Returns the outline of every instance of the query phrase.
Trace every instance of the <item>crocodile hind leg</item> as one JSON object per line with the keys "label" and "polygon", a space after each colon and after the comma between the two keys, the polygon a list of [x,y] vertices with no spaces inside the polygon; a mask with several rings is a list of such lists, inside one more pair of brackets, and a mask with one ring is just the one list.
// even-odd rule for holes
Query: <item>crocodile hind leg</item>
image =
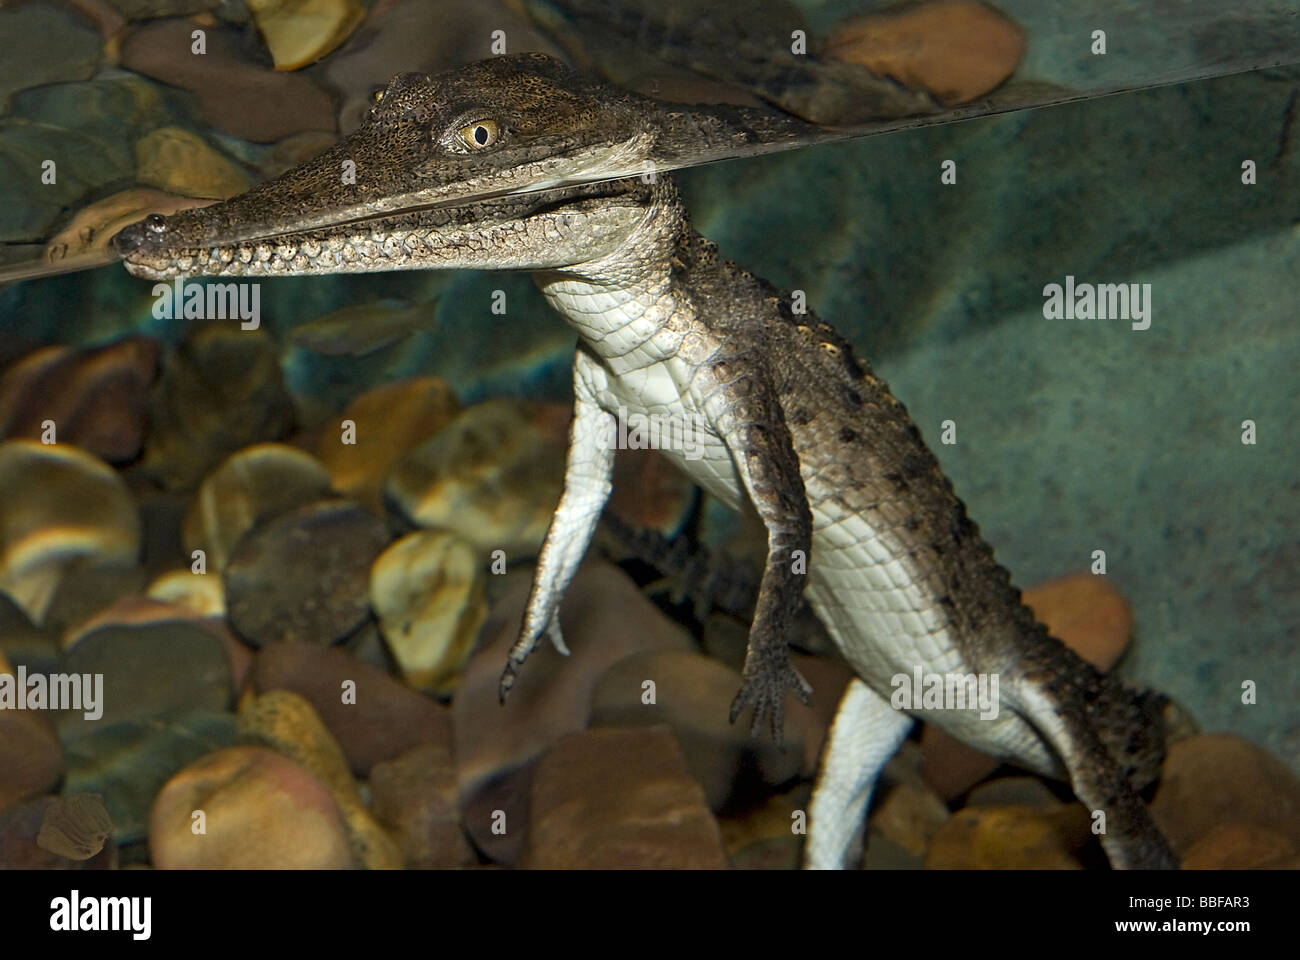
{"label": "crocodile hind leg", "polygon": [[1041,680],[1038,674],[1022,678],[1015,691],[1018,711],[1035,726],[1061,757],[1067,769],[1074,793],[1093,814],[1104,813],[1105,830],[1099,836],[1112,867],[1118,869],[1175,869],[1177,862],[1143,802],[1098,735],[1079,699],[1060,692],[1062,688]]}
{"label": "crocodile hind leg", "polygon": [[808,869],[841,869],[855,852],[854,839],[864,825],[866,811],[881,769],[906,737],[913,721],[908,714],[894,709],[888,702],[855,677],[850,682],[840,702],[823,751],[821,766],[810,804],[809,831],[804,850],[804,866]]}
{"label": "crocodile hind leg", "polygon": [[574,359],[574,413],[570,431],[563,493],[548,529],[540,554],[520,636],[510,651],[500,684],[499,696],[503,702],[524,663],[544,633],[561,653],[567,653],[560,629],[558,614],[561,600],[587,550],[612,487],[612,474],[615,452],[612,440],[616,423],[612,415],[603,410],[596,402],[597,381],[604,376],[597,363],[580,347]]}

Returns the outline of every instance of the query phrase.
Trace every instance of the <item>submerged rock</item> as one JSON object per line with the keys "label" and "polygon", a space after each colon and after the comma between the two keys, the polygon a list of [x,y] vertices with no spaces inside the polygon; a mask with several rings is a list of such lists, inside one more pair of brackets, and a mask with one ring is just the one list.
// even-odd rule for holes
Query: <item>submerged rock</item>
{"label": "submerged rock", "polygon": [[511,0],[442,0],[438,3],[376,3],[365,22],[342,49],[330,57],[325,69],[330,83],[343,94],[339,118],[341,132],[350,134],[361,122],[370,104],[371,89],[384,86],[395,73],[403,71],[437,72],[494,55],[493,31],[504,30],[510,52],[540,51],[560,55],[559,49],[542,37],[513,9]]}
{"label": "submerged rock", "polygon": [[1232,822],[1218,825],[1187,849],[1181,859],[1181,868],[1187,870],[1296,869],[1300,865],[1300,859],[1297,855],[1297,838],[1256,824]]}
{"label": "submerged rock", "polygon": [[265,330],[242,331],[237,320],[201,322],[190,329],[175,353],[164,356],[163,373],[151,403],[144,467],[168,489],[193,488],[206,473],[231,454],[256,442],[277,440],[290,431],[296,414],[283,380],[277,346]]}
{"label": "submerged rock", "polygon": [[207,569],[215,574],[224,569],[241,538],[259,525],[294,508],[330,496],[331,490],[330,477],[323,464],[298,448],[276,443],[264,443],[245,448],[227,459],[203,480],[185,517],[183,528],[184,548],[189,555],[196,550],[205,550]]}
{"label": "submerged rock", "polygon": [[176,773],[159,792],[149,817],[149,849],[156,869],[346,869],[354,865],[345,819],[330,791],[304,767],[270,749],[242,745],[210,753]]}
{"label": "submerged rock", "polygon": [[[766,734],[758,739],[749,737],[748,713],[733,725],[729,719],[730,706],[742,684],[741,674],[709,658],[692,652],[672,650],[651,650],[624,658],[604,671],[592,695],[589,723],[594,726],[667,725],[676,738],[692,776],[703,786],[711,809],[717,811],[758,788],[778,786],[798,776],[803,763],[803,733],[789,715],[795,707],[787,705],[782,746],[776,745]],[[654,703],[645,703],[653,692]]]}
{"label": "submerged rock", "polygon": [[257,652],[250,678],[251,688],[259,693],[278,689],[294,691],[308,700],[341,746],[355,775],[364,776],[378,763],[395,758],[417,746],[432,745],[450,755],[452,738],[450,709],[405,687],[401,682],[373,666],[358,661],[343,650],[308,644],[273,644]]}
{"label": "submerged rock", "polygon": [[273,58],[276,68],[283,71],[295,70],[308,65],[323,57],[344,41],[364,18],[366,10],[355,0],[245,0]]}
{"label": "submerged rock", "polygon": [[541,758],[533,782],[525,865],[535,869],[724,869],[728,865],[719,827],[709,810],[701,786],[690,777],[673,735],[664,728],[594,729],[564,737]]}
{"label": "submerged rock", "polygon": [[[67,214],[105,190],[134,179],[133,138],[172,119],[166,95],[150,82],[129,74],[115,74],[89,81],[51,84],[13,94],[11,112],[0,117],[0,169],[7,173],[0,177],[0,240],[29,243],[49,235],[66,220]],[[56,181],[33,188],[45,160],[55,160]]]}
{"label": "submerged rock", "polygon": [[64,791],[71,793],[100,794],[113,825],[113,837],[118,844],[133,843],[145,837],[150,807],[164,784],[180,769],[207,753],[231,745],[235,736],[235,718],[229,713],[190,713],[180,717],[131,720],[109,725],[96,725],[84,735],[65,739],[64,746],[68,771]]}
{"label": "submerged rock", "polygon": [[[1202,734],[1173,744],[1162,768],[1161,781],[1151,805],[1152,815],[1178,856],[1206,838],[1220,825],[1234,823],[1279,833],[1300,847],[1300,778],[1277,758],[1241,737],[1225,734]],[[1201,855],[1211,858],[1204,848]]]}
{"label": "submerged rock", "polygon": [[933,836],[925,862],[927,869],[1082,869],[1082,864],[1075,854],[1091,839],[1088,812],[1079,804],[1057,804],[1054,808],[1032,807],[980,807],[963,809],[954,814]]}
{"label": "submerged rock", "polygon": [[36,351],[9,367],[0,378],[0,437],[43,440],[51,436],[58,442],[73,445],[115,464],[133,459],[140,451],[144,442],[149,388],[157,370],[158,346],[147,337],[128,337],[106,346],[80,349],[55,345]]}
{"label": "submerged rock", "polygon": [[47,792],[57,785],[63,774],[62,749],[50,721],[39,711],[13,709],[14,704],[7,701],[18,694],[14,669],[0,653],[0,811],[24,799]]}
{"label": "submerged rock", "polygon": [[949,819],[950,812],[947,806],[935,792],[922,783],[900,783],[885,791],[879,803],[874,805],[870,819],[870,828],[914,858],[923,858],[937,833]]}
{"label": "submerged rock", "polygon": [[227,28],[206,28],[206,53],[200,57],[191,53],[193,23],[184,19],[157,20],[131,30],[121,45],[121,65],[144,75],[191,92],[198,101],[202,120],[232,135],[261,143],[272,142],[303,131],[335,129],[334,110],[329,96],[304,76],[287,74],[254,65],[239,57],[239,34]]}
{"label": "submerged rock", "polygon": [[14,599],[32,621],[40,625],[64,573],[74,566],[88,562],[107,567],[129,568],[135,564],[141,543],[138,513],[121,478],[100,460],[74,447],[15,440],[0,443],[0,500],[5,506],[5,522],[0,530],[0,589]]}
{"label": "submerged rock", "polygon": [[58,657],[58,641],[54,632],[34,625],[11,597],[0,591],[0,672],[13,666],[24,665],[30,673],[55,673]]}
{"label": "submerged rock", "polygon": [[453,534],[437,531],[418,531],[392,544],[375,562],[370,577],[370,598],[388,646],[411,687],[435,693],[450,693],[457,684],[464,663],[487,613],[482,571],[472,546]]}
{"label": "submerged rock", "polygon": [[223,0],[105,0],[110,6],[128,20],[149,20],[161,17],[187,16],[194,14],[216,9],[222,5]]}
{"label": "submerged rock", "polygon": [[[339,429],[323,431],[316,450],[318,457],[328,468],[334,488],[383,514],[382,488],[392,469],[411,449],[430,439],[451,421],[460,410],[455,394],[446,382],[437,377],[421,377],[377,387],[354,398],[338,417]],[[354,424],[354,443],[342,443],[344,421]]]}
{"label": "submerged rock", "polygon": [[279,516],[242,538],[223,574],[229,620],[238,634],[256,647],[277,641],[312,642],[327,645],[343,640],[369,618],[369,569],[390,539],[383,524],[352,501],[329,500],[313,503]]}
{"label": "submerged rock", "polygon": [[827,57],[865,66],[877,75],[890,77],[913,89],[930,91],[946,107],[964,103],[990,92],[1013,74],[1024,54],[1027,40],[1024,31],[1013,21],[986,4],[969,0],[926,0],[922,3],[867,14],[838,26],[826,45]]}
{"label": "submerged rock", "polygon": [[295,693],[280,690],[247,697],[239,709],[239,729],[242,736],[264,743],[303,766],[322,782],[332,795],[346,821],[353,857],[356,865],[372,869],[399,869],[402,865],[402,855],[395,842],[371,816],[352,777],[342,750],[307,700]]}
{"label": "submerged rock", "polygon": [[[88,719],[82,711],[73,710],[60,717],[60,727],[66,737],[122,721],[174,716],[197,710],[219,712],[229,707],[232,687],[230,658],[220,637],[201,623],[180,619],[165,619],[136,623],[106,623],[78,636],[64,658],[63,669],[73,673],[102,677],[102,700],[97,706],[103,715]],[[163,616],[175,616],[171,610],[163,610]]]}
{"label": "submerged rock", "polygon": [[191,568],[167,572],[154,579],[144,591],[149,598],[186,609],[195,616],[206,617],[220,617],[225,615],[224,593],[221,578],[216,574],[195,574]]}
{"label": "submerged rock", "polygon": [[416,747],[393,760],[378,764],[371,772],[369,784],[373,798],[373,811],[376,818],[394,832],[402,849],[408,869],[437,869],[463,867],[477,863],[477,858],[460,823],[455,768],[448,745],[427,744]]}
{"label": "submerged rock", "polygon": [[770,869],[793,870],[800,868],[804,836],[795,832],[797,811],[802,811],[806,815],[813,785],[805,781],[784,792],[767,797],[760,803],[747,809],[719,817],[719,824],[732,869]]}
{"label": "submerged rock", "polygon": [[152,131],[136,143],[136,177],[141,182],[169,193],[198,198],[224,200],[246,191],[252,184],[247,175],[235,164],[212,147],[194,132],[175,127],[165,127]]}
{"label": "submerged rock", "polygon": [[99,35],[67,12],[53,5],[23,4],[0,10],[0,47],[6,51],[0,63],[0,108],[4,107],[9,96],[19,90],[67,81],[86,80],[94,74],[100,59]]}
{"label": "submerged rock", "polygon": [[566,443],[564,429],[556,429],[560,411],[504,399],[485,402],[466,409],[431,439],[409,453],[392,472],[385,488],[386,496],[413,525],[453,530],[485,554],[500,548],[508,556],[537,552],[561,494]]}

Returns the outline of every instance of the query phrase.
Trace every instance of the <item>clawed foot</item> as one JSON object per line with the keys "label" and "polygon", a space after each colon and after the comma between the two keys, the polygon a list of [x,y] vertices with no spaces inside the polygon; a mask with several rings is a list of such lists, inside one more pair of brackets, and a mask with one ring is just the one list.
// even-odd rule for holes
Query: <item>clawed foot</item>
{"label": "clawed foot", "polygon": [[502,675],[499,687],[499,701],[504,704],[508,693],[515,683],[522,665],[537,645],[540,638],[544,633],[559,653],[568,657],[569,651],[563,639],[558,618],[553,616],[543,630],[524,631],[509,652],[507,662]]}
{"label": "clawed foot", "polygon": [[747,658],[744,681],[731,706],[730,721],[734,723],[745,708],[753,706],[754,710],[750,733],[751,737],[759,738],[765,719],[769,724],[774,743],[783,744],[784,703],[785,691],[792,690],[803,705],[809,705],[812,688],[792,664],[786,654],[779,663],[753,667]]}

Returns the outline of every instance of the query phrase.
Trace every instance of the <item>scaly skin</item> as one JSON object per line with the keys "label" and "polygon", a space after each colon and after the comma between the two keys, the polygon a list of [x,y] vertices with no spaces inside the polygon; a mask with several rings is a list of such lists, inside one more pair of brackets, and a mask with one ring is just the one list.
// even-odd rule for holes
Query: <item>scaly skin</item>
{"label": "scaly skin", "polygon": [[[524,268],[582,338],[574,365],[575,409],[563,495],[540,555],[522,632],[502,676],[502,697],[543,635],[563,650],[557,611],[609,495],[614,452],[604,440],[619,412],[668,415],[703,427],[703,457],[688,460],[682,448],[665,450],[700,484],[737,509],[754,509],[768,529],[768,554],[753,618],[743,680],[731,716],[753,707],[753,727],[780,731],[786,690],[807,701],[809,686],[791,665],[786,640],[802,591],[857,674],[832,728],[811,810],[808,866],[842,866],[882,766],[918,714],[981,748],[1043,773],[1068,776],[1080,800],[1107,816],[1103,844],[1115,867],[1170,867],[1172,858],[1136,793],[1156,775],[1163,748],[1158,698],[1135,695],[1081,661],[1037,624],[973,524],[900,403],[827,325],[795,311],[790,298],[720,257],[714,246],[693,231],[672,182],[666,177],[582,183],[683,146],[683,136],[746,138],[742,113],[718,117],[673,109],[596,84],[544,57],[501,57],[440,77],[398,76],[361,129],[316,160],[226,203],[135,224],[114,240],[132,274],[161,280],[183,275],[245,276],[437,268]],[[997,674],[1002,709],[986,720],[973,710],[893,710],[891,678],[917,669],[938,674]],[[357,184],[338,183],[340,165],[349,158],[357,164]]]}

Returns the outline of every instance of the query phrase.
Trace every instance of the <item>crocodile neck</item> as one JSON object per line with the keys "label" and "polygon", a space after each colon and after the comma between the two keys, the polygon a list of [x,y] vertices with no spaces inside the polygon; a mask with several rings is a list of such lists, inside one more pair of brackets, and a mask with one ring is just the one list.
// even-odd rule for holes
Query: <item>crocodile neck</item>
{"label": "crocodile neck", "polygon": [[676,188],[670,179],[662,176],[647,193],[643,217],[614,250],[595,259],[560,269],[535,271],[533,278],[546,299],[617,376],[652,363],[667,361],[675,355],[678,345],[669,334],[673,330],[685,328],[699,313],[675,265],[677,251],[695,235]]}

